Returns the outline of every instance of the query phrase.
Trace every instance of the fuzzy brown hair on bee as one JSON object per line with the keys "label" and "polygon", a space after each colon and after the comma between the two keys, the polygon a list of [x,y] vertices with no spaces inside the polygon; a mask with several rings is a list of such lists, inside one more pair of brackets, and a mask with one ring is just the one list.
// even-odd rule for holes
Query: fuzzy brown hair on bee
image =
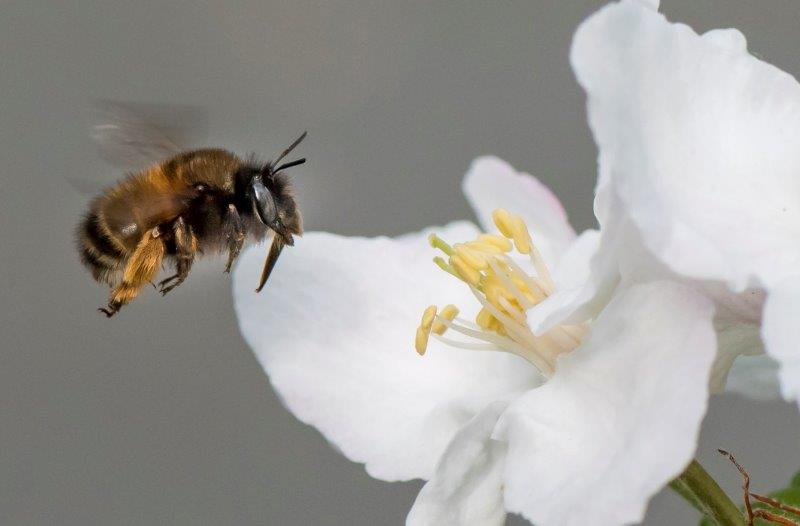
{"label": "fuzzy brown hair on bee", "polygon": [[197,255],[209,253],[228,253],[224,271],[228,272],[246,241],[260,241],[272,232],[273,238],[256,291],[261,291],[277,261],[283,247],[294,243],[293,236],[303,234],[302,218],[285,169],[305,163],[305,158],[279,164],[305,137],[304,133],[273,161],[259,164],[255,159],[244,159],[224,149],[202,149],[180,152],[141,171],[133,173],[95,198],[78,229],[78,248],[81,260],[95,280],[111,287],[109,303],[98,310],[110,317],[135,298],[146,284],[153,283],[164,262],[175,268],[174,274],[157,283],[162,296],[184,282]]}

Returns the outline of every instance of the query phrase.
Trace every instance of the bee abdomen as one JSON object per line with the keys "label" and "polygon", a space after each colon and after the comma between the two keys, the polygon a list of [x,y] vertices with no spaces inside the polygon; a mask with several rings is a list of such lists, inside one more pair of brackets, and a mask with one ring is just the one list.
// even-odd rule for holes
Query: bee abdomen
{"label": "bee abdomen", "polygon": [[102,219],[94,212],[90,212],[81,224],[79,232],[80,244],[80,256],[83,263],[90,271],[95,280],[108,283],[113,283],[114,275],[126,255],[109,236],[101,225]]}

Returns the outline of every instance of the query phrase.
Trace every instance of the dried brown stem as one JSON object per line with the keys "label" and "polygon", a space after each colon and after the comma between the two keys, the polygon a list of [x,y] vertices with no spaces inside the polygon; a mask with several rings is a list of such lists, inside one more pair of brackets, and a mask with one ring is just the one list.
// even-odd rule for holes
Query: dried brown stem
{"label": "dried brown stem", "polygon": [[763,503],[781,510],[789,512],[800,516],[800,508],[786,504],[785,504],[770,497],[754,493],[750,493],[751,497]]}
{"label": "dried brown stem", "polygon": [[787,526],[800,526],[798,522],[768,510],[762,509],[758,509],[754,511],[755,517],[771,522],[782,525]]}
{"label": "dried brown stem", "polygon": [[732,454],[727,451],[718,448],[718,452],[729,459],[736,467],[742,476],[743,480],[743,494],[746,514],[747,526],[753,526],[754,514],[751,506],[749,489],[750,481],[749,475],[745,469],[738,463]]}

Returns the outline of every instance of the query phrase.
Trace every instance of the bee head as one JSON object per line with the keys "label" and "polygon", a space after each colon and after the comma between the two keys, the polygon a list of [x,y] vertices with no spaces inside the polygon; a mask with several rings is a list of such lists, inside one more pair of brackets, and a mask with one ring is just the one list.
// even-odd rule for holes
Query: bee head
{"label": "bee head", "polygon": [[251,184],[251,193],[255,210],[260,220],[282,238],[283,244],[291,246],[294,242],[293,235],[302,235],[302,217],[296,202],[289,179],[283,171],[289,168],[305,163],[305,158],[280,164],[281,160],[297,146],[306,136],[305,132],[297,139],[273,161],[264,165],[259,174],[253,177]]}
{"label": "bee head", "polygon": [[305,132],[297,139],[273,161],[266,164],[257,175],[253,176],[251,183],[251,194],[255,211],[260,220],[276,233],[268,254],[256,292],[260,292],[264,286],[272,271],[284,246],[294,244],[293,235],[302,235],[302,219],[287,176],[282,172],[287,169],[304,163],[304,158],[280,164],[281,160],[297,146],[306,136]]}

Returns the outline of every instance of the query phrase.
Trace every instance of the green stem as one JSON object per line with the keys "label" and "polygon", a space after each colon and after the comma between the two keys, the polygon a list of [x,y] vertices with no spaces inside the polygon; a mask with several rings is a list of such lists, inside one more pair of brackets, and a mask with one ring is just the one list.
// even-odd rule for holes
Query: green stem
{"label": "green stem", "polygon": [[693,460],[681,475],[670,483],[670,487],[675,491],[697,510],[720,526],[745,526],[745,520],[742,513],[719,486],[716,482],[697,461]]}

